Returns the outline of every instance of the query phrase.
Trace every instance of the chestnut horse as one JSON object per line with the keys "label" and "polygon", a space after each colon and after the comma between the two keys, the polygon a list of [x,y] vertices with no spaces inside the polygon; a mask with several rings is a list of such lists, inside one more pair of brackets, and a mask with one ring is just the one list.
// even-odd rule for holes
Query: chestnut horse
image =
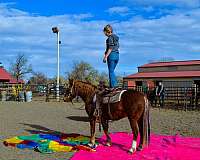
{"label": "chestnut horse", "polygon": [[[102,107],[101,121],[103,128],[105,134],[107,138],[106,143],[107,146],[111,146],[111,139],[109,135],[108,128],[108,120],[118,120],[128,116],[133,135],[133,139],[131,149],[130,147],[129,153],[133,153],[137,150],[139,151],[149,144],[150,140],[150,134],[149,111],[149,104],[147,99],[144,94],[137,91],[132,90],[128,90],[123,93],[121,97],[121,101],[109,105],[109,110],[108,108],[108,104],[102,104],[101,109]],[[85,109],[89,117],[90,123],[90,128],[91,136],[89,145],[94,148],[95,144],[95,126],[97,118],[94,114],[95,108],[95,104],[93,100],[97,90],[97,87],[89,83],[76,80],[70,80],[69,85],[70,93],[66,94],[65,101],[71,101],[77,96],[81,97],[85,104]],[[139,133],[140,135],[140,141],[138,146],[137,144],[137,138]],[[110,112],[111,114],[113,116],[110,116]]]}

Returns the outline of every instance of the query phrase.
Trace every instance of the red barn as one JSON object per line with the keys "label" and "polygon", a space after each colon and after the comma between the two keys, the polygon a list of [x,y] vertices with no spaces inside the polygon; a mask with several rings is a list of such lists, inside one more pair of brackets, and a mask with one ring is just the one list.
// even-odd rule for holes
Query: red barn
{"label": "red barn", "polygon": [[130,87],[133,86],[147,86],[150,88],[155,86],[156,82],[161,81],[163,82],[164,86],[169,87],[189,87],[193,85],[193,84],[200,85],[200,60],[190,60],[186,61],[180,61],[160,62],[149,63],[138,67],[138,73],[133,74],[129,75],[123,79],[124,81],[124,86]]}
{"label": "red barn", "polygon": [[[12,76],[12,75],[5,70],[1,65],[0,68],[0,83],[4,83],[15,84],[17,83],[17,80],[13,77]],[[23,80],[19,80],[18,84],[19,83],[24,83],[24,81]]]}

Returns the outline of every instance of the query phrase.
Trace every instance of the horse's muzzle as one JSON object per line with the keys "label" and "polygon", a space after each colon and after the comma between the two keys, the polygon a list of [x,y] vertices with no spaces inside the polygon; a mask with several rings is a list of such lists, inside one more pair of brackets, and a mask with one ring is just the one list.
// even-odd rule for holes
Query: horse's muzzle
{"label": "horse's muzzle", "polygon": [[72,102],[73,104],[72,99],[70,96],[68,96],[63,98],[64,102]]}

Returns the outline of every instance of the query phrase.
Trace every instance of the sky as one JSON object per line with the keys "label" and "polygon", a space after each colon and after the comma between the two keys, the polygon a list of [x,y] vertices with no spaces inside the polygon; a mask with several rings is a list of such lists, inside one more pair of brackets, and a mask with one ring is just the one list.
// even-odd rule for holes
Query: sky
{"label": "sky", "polygon": [[57,63],[56,34],[53,34],[51,28],[57,26],[60,30],[60,71],[63,76],[72,69],[73,63],[79,61],[84,61],[89,63],[100,72],[107,72],[107,66],[102,61],[103,56],[105,49],[105,42],[106,38],[102,31],[105,24],[111,24],[114,29],[114,33],[120,37],[120,60],[116,70],[116,74],[124,76],[137,72],[137,67],[149,62],[162,59],[187,60],[200,59],[200,0],[106,0],[75,0],[71,1],[67,0],[59,0],[55,1],[49,0],[0,0],[0,60],[6,69],[9,69],[10,63],[14,61],[15,57],[19,54],[24,54],[32,65],[35,72],[41,72],[50,77],[56,76],[57,72]]}

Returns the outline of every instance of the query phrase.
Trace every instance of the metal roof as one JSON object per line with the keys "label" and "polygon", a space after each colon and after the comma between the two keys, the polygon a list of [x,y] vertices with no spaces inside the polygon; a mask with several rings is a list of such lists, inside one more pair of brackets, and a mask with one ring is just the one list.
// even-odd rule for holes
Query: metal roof
{"label": "metal roof", "polygon": [[138,67],[140,68],[144,68],[153,67],[157,67],[172,66],[177,66],[192,65],[200,65],[200,60],[190,60],[186,61],[177,61],[163,62],[157,62],[145,64],[141,66]]}
{"label": "metal roof", "polygon": [[193,77],[200,77],[200,71],[176,71],[172,72],[139,72],[135,74],[130,75],[124,78],[134,78],[132,79],[136,78],[134,79],[139,78],[184,78],[188,77],[186,78]]}

